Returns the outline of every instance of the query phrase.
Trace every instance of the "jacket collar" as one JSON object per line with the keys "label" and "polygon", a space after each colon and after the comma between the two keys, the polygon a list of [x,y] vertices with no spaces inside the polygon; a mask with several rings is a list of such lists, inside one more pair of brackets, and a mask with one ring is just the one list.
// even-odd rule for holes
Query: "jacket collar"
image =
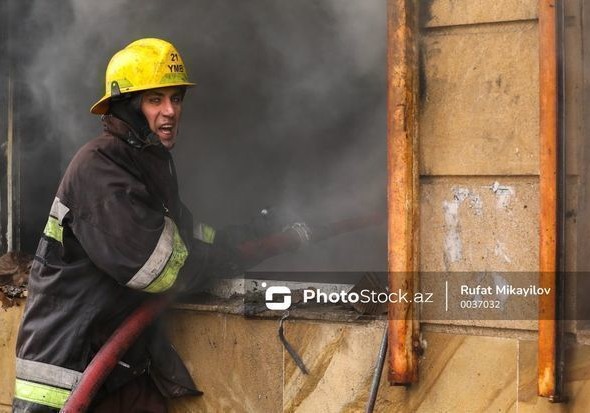
{"label": "jacket collar", "polygon": [[101,119],[103,123],[103,130],[119,138],[120,138],[133,147],[139,149],[143,149],[149,146],[159,146],[164,148],[160,141],[153,138],[148,142],[141,138],[138,132],[133,129],[130,125],[112,115],[103,115]]}

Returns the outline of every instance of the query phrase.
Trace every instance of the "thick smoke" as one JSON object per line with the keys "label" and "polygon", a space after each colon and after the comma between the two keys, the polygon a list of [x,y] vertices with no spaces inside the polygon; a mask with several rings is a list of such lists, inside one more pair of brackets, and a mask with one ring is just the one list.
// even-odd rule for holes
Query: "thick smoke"
{"label": "thick smoke", "polygon": [[[218,226],[246,221],[267,205],[312,222],[324,223],[385,208],[386,174],[386,0],[199,0],[171,2],[128,0],[50,2],[34,0],[22,23],[35,30],[25,77],[31,93],[30,107],[19,107],[43,118],[46,145],[34,148],[62,147],[61,171],[77,148],[100,132],[100,121],[87,110],[104,92],[104,72],[109,58],[128,43],[140,37],[161,37],[175,43],[182,55],[190,77],[197,85],[186,98],[179,142],[174,151],[184,199],[197,219]],[[384,226],[343,236],[315,248],[268,262],[266,268],[299,269],[377,270],[385,268],[386,242]]]}

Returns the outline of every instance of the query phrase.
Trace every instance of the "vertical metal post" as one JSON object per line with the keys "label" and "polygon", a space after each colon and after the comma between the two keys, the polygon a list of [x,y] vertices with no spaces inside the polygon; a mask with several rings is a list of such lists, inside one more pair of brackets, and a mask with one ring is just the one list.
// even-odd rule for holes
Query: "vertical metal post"
{"label": "vertical metal post", "polygon": [[6,231],[7,251],[13,251],[18,250],[19,244],[19,184],[18,167],[19,161],[18,146],[15,141],[14,124],[14,81],[11,69],[9,65],[7,100],[8,113],[7,111],[7,125],[6,166],[7,200],[7,224]]}
{"label": "vertical metal post", "polygon": [[6,191],[4,178],[6,172],[5,151],[8,127],[9,109],[9,100],[8,96],[9,84],[9,67],[10,63],[9,48],[9,39],[10,33],[9,29],[10,13],[10,0],[0,2],[0,53],[8,58],[0,60],[0,131],[0,167],[0,199],[0,253],[4,253],[6,249],[5,228],[6,230]]}
{"label": "vertical metal post", "polygon": [[541,288],[550,288],[551,294],[539,296],[538,378],[538,394],[555,402],[562,401],[561,387],[558,378],[558,364],[559,344],[558,335],[559,325],[558,302],[560,290],[558,254],[559,228],[558,218],[559,210],[559,158],[561,149],[559,145],[559,109],[558,18],[559,0],[539,0],[539,52],[540,86],[540,166],[539,171],[540,179],[540,247],[539,254],[540,276],[539,283]]}
{"label": "vertical metal post", "polygon": [[16,128],[15,104],[17,93],[17,80],[14,73],[16,54],[13,25],[12,24],[18,5],[12,0],[7,0],[2,7],[4,20],[3,31],[5,35],[3,48],[7,57],[5,61],[6,84],[1,86],[6,87],[6,141],[2,142],[1,148],[6,160],[4,164],[6,169],[0,173],[7,178],[5,187],[0,189],[2,213],[0,221],[2,225],[2,252],[19,250],[20,244],[20,157]]}
{"label": "vertical metal post", "polygon": [[[388,19],[388,114],[387,119],[388,149],[388,264],[390,291],[404,291],[411,297],[417,288],[418,254],[419,190],[419,176],[417,164],[417,140],[418,124],[417,120],[418,76],[418,52],[417,41],[418,17],[416,0],[389,0],[387,13]],[[389,337],[390,361],[389,380],[392,384],[405,385],[416,382],[418,378],[419,323],[412,303],[391,303],[389,309]]]}

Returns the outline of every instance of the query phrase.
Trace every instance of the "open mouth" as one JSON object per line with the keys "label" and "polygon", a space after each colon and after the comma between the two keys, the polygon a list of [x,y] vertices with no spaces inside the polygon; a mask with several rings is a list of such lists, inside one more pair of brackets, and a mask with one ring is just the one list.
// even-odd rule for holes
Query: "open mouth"
{"label": "open mouth", "polygon": [[160,126],[158,129],[161,134],[165,136],[172,136],[174,128],[173,125],[169,124],[167,124]]}

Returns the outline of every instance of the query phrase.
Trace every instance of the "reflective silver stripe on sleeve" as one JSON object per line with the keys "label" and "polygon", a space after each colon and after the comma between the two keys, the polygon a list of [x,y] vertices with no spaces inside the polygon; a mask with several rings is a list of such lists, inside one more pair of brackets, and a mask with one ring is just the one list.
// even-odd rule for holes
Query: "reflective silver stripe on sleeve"
{"label": "reflective silver stripe on sleeve", "polygon": [[193,230],[193,237],[206,243],[213,244],[215,237],[216,232],[214,228],[206,224],[202,223],[195,223]]}
{"label": "reflective silver stripe on sleeve", "polygon": [[66,205],[62,203],[58,197],[55,197],[55,198],[51,207],[50,214],[51,216],[56,217],[60,225],[62,224],[63,219],[67,214],[70,210]]}
{"label": "reflective silver stripe on sleeve", "polygon": [[164,227],[157,244],[153,252],[145,263],[126,285],[131,288],[138,289],[144,289],[160,275],[167,263],[173,251],[174,239],[175,225],[171,219],[167,217],[164,217]]}
{"label": "reflective silver stripe on sleeve", "polygon": [[78,383],[83,373],[73,370],[41,362],[17,358],[16,361],[16,377],[28,381],[32,381],[62,388],[71,389]]}

